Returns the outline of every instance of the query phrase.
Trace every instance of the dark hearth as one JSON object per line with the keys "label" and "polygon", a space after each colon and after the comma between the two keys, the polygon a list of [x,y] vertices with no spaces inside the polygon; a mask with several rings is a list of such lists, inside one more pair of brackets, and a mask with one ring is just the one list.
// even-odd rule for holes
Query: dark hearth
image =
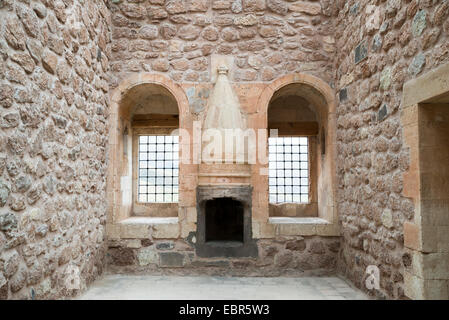
{"label": "dark hearth", "polygon": [[223,241],[230,241],[243,242],[243,233],[244,229],[243,222],[244,206],[238,201],[234,200],[231,198],[216,198],[218,199],[208,200],[205,207],[206,211],[206,233],[205,238],[206,242]]}
{"label": "dark hearth", "polygon": [[252,228],[251,217],[252,203],[251,199],[252,195],[252,188],[248,186],[215,186],[213,187],[198,187],[197,191],[198,211],[198,222],[196,251],[198,256],[203,257],[257,257],[258,254],[256,242],[252,239]]}

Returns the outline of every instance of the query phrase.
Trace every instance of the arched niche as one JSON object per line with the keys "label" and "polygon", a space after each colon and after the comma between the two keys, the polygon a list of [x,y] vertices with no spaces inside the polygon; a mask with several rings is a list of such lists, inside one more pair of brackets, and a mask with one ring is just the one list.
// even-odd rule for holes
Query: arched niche
{"label": "arched niche", "polygon": [[168,135],[174,130],[180,127],[186,116],[188,106],[187,99],[182,89],[168,78],[148,74],[135,76],[125,80],[112,92],[111,99],[110,130],[108,188],[110,214],[108,215],[109,223],[116,223],[133,216],[164,217],[172,217],[177,216],[178,204],[140,203],[137,199],[137,165],[138,135]]}
{"label": "arched niche", "polygon": [[[318,217],[326,220],[331,223],[337,223],[335,199],[336,171],[335,165],[336,147],[335,141],[336,137],[335,127],[335,95],[332,89],[322,80],[313,76],[304,74],[294,74],[277,79],[264,90],[259,99],[258,110],[260,114],[264,115],[264,120],[267,129],[279,129],[279,136],[309,136],[313,147],[310,151],[310,202],[308,206],[296,207],[294,205],[280,206],[275,210],[270,204],[272,216]],[[268,200],[268,178],[264,180],[267,185],[264,189],[267,193],[266,197]]]}

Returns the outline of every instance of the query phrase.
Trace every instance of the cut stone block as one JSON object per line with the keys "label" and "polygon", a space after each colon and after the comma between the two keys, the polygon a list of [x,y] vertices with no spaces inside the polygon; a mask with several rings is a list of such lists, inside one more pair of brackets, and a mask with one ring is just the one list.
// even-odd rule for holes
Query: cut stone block
{"label": "cut stone block", "polygon": [[183,267],[184,263],[184,255],[180,253],[174,252],[161,252],[160,255],[160,266],[163,267]]}

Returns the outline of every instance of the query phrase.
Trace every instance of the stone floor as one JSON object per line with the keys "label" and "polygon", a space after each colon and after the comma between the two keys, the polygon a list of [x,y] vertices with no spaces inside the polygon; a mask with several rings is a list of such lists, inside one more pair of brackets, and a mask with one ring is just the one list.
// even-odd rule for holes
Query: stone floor
{"label": "stone floor", "polygon": [[78,298],[82,300],[100,299],[109,300],[212,300],[327,300],[358,300],[367,299],[366,295],[360,291],[351,287],[344,281],[337,277],[310,277],[294,278],[280,277],[276,278],[236,277],[217,277],[201,276],[195,277],[159,276],[107,275],[93,284],[86,293]]}

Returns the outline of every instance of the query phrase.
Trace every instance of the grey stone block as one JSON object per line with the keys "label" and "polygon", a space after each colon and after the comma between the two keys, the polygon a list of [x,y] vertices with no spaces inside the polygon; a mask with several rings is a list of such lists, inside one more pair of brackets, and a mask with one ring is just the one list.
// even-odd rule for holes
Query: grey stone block
{"label": "grey stone block", "polygon": [[174,247],[174,243],[172,242],[161,242],[163,243],[158,243],[156,244],[156,248],[159,250],[172,250]]}
{"label": "grey stone block", "polygon": [[184,263],[184,255],[180,253],[174,252],[161,252],[160,255],[160,266],[163,267],[183,267]]}
{"label": "grey stone block", "polygon": [[366,42],[364,39],[355,49],[355,64],[357,64],[363,60],[367,58],[368,52]]}

